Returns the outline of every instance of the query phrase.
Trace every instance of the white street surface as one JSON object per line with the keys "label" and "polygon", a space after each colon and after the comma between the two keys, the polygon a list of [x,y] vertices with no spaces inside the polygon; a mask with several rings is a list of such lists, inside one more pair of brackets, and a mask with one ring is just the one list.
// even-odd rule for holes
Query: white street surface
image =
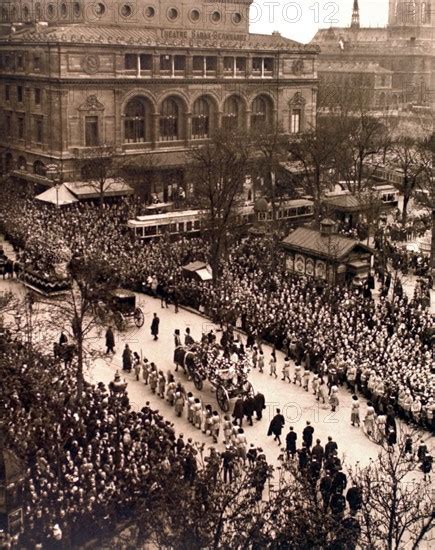
{"label": "white street surface", "polygon": [[[113,357],[104,355],[105,349],[104,328],[101,334],[90,339],[87,346],[96,352],[96,359],[88,362],[85,375],[91,383],[103,382],[108,385],[118,368],[128,384],[128,392],[133,408],[140,409],[149,401],[151,408],[159,410],[164,417],[173,422],[178,432],[197,441],[212,445],[211,437],[204,435],[187,421],[185,410],[182,418],[177,418],[173,408],[164,400],[153,394],[142,380],[136,381],[134,373],[122,373],[122,352],[126,342],[130,348],[157,365],[158,370],[173,372],[177,381],[183,382],[186,389],[202,399],[204,405],[209,403],[221,413],[209,383],[205,382],[203,390],[199,392],[180,369],[175,374],[173,361],[174,341],[174,331],[178,328],[183,339],[185,328],[190,327],[194,340],[199,340],[203,332],[207,332],[212,328],[217,331],[215,325],[199,314],[180,308],[179,313],[175,314],[173,305],[167,309],[161,307],[160,301],[138,293],[137,300],[145,315],[145,324],[140,330],[131,322],[124,333],[115,332],[116,353]],[[350,421],[351,394],[346,388],[340,388],[339,397],[340,405],[334,414],[328,405],[319,404],[311,392],[307,392],[298,386],[281,381],[281,368],[284,361],[282,352],[277,353],[277,380],[271,378],[268,372],[268,364],[272,349],[266,344],[263,348],[265,359],[265,369],[263,375],[253,368],[250,373],[249,378],[255,390],[264,394],[267,406],[261,421],[254,420],[254,427],[243,424],[249,442],[262,447],[270,464],[279,465],[278,457],[281,453],[280,447],[267,434],[268,426],[276,408],[280,408],[286,419],[286,424],[281,438],[283,447],[289,426],[293,426],[298,436],[298,448],[302,441],[302,431],[308,419],[314,428],[314,439],[319,438],[323,446],[330,435],[337,442],[340,456],[348,466],[353,466],[358,462],[363,466],[376,457],[380,447],[366,437],[361,428],[352,427]],[[22,294],[24,288],[19,282],[0,279],[0,292],[11,288],[17,293]],[[150,331],[151,320],[154,312],[158,314],[160,321],[160,332],[158,341],[154,341]],[[366,401],[361,396],[360,419],[365,417]],[[429,449],[434,449],[434,438],[425,434]],[[53,326],[53,337],[57,340],[62,328]],[[236,400],[232,400],[230,415]],[[224,444],[220,441],[218,448],[222,449]],[[216,332],[218,342],[221,335]]]}

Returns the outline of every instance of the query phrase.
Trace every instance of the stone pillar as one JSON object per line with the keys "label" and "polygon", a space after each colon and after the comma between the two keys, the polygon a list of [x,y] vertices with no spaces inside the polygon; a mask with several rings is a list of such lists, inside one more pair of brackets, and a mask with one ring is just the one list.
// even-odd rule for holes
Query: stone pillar
{"label": "stone pillar", "polygon": [[221,57],[220,54],[217,58],[217,68],[216,72],[217,78],[222,78],[223,74],[223,57]]}
{"label": "stone pillar", "polygon": [[116,152],[120,153],[122,152],[123,136],[123,128],[124,118],[121,105],[123,92],[121,89],[114,89],[114,104],[115,122],[114,145]]}
{"label": "stone pillar", "polygon": [[153,113],[152,117],[152,134],[151,138],[153,147],[157,147],[156,146],[159,140],[159,113]]}
{"label": "stone pillar", "polygon": [[193,56],[191,55],[187,55],[186,58],[186,78],[188,78],[189,79],[193,77]]}
{"label": "stone pillar", "polygon": [[24,129],[24,139],[26,148],[30,146],[30,144],[33,140],[32,139],[32,130],[33,122],[31,114],[32,109],[31,108],[31,94],[32,90],[28,87],[24,87],[23,94],[25,112],[24,119],[25,128]]}
{"label": "stone pillar", "polygon": [[185,137],[186,147],[192,139],[192,113],[190,112],[186,112],[185,115]]}
{"label": "stone pillar", "polygon": [[158,54],[153,54],[153,61],[152,72],[152,76],[155,77],[159,76],[160,72],[160,55]]}

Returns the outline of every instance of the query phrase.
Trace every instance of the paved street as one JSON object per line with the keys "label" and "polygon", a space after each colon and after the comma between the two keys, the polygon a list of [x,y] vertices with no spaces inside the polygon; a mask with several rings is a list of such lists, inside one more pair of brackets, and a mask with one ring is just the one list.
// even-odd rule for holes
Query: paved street
{"label": "paved street", "polygon": [[[256,391],[260,391],[266,396],[267,406],[263,419],[255,422],[253,427],[244,425],[249,443],[263,447],[271,464],[277,464],[280,450],[272,438],[267,437],[268,424],[277,407],[281,408],[286,420],[283,441],[290,425],[294,426],[300,445],[303,429],[308,419],[315,429],[314,438],[320,438],[323,445],[330,434],[337,442],[340,454],[345,456],[345,462],[352,465],[359,461],[363,466],[376,456],[379,447],[367,438],[360,429],[352,427],[350,423],[350,393],[343,388],[339,391],[340,406],[336,412],[332,413],[329,406],[319,404],[311,393],[311,387],[309,393],[298,386],[281,381],[281,367],[283,363],[283,354],[278,351],[278,380],[272,379],[268,373],[268,363],[272,349],[268,346],[264,346],[265,363],[266,367],[263,374],[253,369],[249,377]],[[186,327],[190,327],[192,335],[196,340],[200,339],[202,332],[208,332],[211,328],[218,329],[209,320],[195,313],[180,308],[179,314],[175,314],[173,306],[168,309],[161,308],[160,301],[144,295],[138,295],[138,301],[145,314],[145,325],[139,330],[132,323],[124,333],[116,333],[116,355],[112,357],[102,357],[104,353],[104,332],[98,339],[95,333],[87,346],[98,351],[99,358],[87,365],[86,377],[94,383],[101,381],[107,383],[111,381],[117,369],[122,369],[122,349],[127,342],[131,349],[140,353],[154,363],[165,372],[172,371],[177,379],[185,384],[186,388],[202,398],[204,404],[211,403],[214,408],[219,409],[210,386],[207,381],[201,393],[197,391],[192,382],[188,382],[183,372],[175,373],[173,363],[174,331],[178,328],[183,336]],[[135,408],[141,408],[147,401],[175,424],[177,431],[200,442],[211,443],[211,438],[204,435],[188,423],[185,417],[177,418],[172,407],[165,401],[152,394],[149,388],[140,381],[135,380],[134,374],[125,374],[130,398]],[[157,312],[161,320],[159,340],[155,343],[150,333],[150,326],[153,312]],[[23,288],[20,283],[0,280],[0,290],[13,287],[16,292],[21,293]],[[361,419],[365,414],[366,402],[361,398]],[[429,446],[433,448],[433,438],[430,437]],[[53,327],[54,331],[60,331],[61,327]]]}

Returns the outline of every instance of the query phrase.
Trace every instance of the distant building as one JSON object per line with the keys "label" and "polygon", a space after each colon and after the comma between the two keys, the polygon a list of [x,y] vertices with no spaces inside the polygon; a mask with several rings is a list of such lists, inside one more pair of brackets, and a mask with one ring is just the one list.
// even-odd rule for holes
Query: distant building
{"label": "distant building", "polygon": [[21,179],[48,185],[47,165],[56,163],[64,181],[78,181],[89,152],[100,146],[111,146],[117,158],[129,163],[139,155],[149,160],[155,179],[152,191],[167,201],[180,186],[185,186],[186,153],[190,147],[206,142],[216,128],[237,129],[264,128],[267,123],[280,122],[285,133],[297,133],[315,123],[317,83],[317,46],[303,45],[275,34],[270,36],[249,33],[248,10],[252,0],[235,0],[229,3],[188,0],[184,2],[163,0],[78,0],[71,2],[60,0],[11,0],[0,5],[3,34],[0,38],[0,111],[1,123],[0,144],[4,169]]}
{"label": "distant building", "polygon": [[321,47],[320,62],[324,74],[329,72],[324,67],[336,67],[337,81],[349,72],[349,66],[354,65],[356,70],[364,74],[369,74],[361,69],[363,65],[370,67],[369,73],[377,76],[373,79],[377,86],[369,86],[374,95],[374,104],[379,107],[393,109],[405,107],[412,105],[435,107],[435,43],[434,39],[435,17],[431,1],[389,0],[389,19],[387,28],[361,28],[359,20],[359,7],[358,0],[354,0],[352,22],[349,28],[333,27],[319,30],[311,43]]}

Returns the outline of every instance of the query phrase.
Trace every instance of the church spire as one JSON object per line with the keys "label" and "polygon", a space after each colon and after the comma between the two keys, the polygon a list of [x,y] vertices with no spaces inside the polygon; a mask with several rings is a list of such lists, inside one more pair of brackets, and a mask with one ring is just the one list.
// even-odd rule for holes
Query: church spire
{"label": "church spire", "polygon": [[351,28],[354,28],[359,29],[360,27],[360,22],[359,7],[358,0],[354,0],[353,7],[351,24]]}

